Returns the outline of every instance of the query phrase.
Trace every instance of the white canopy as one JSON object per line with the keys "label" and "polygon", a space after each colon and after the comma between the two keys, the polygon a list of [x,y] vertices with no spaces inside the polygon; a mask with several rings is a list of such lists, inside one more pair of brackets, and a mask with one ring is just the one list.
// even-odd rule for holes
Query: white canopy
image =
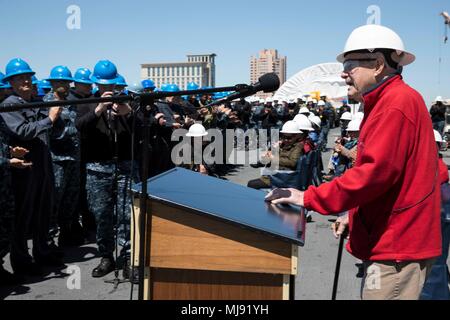
{"label": "white canopy", "polygon": [[283,84],[275,94],[273,99],[285,99],[302,97],[304,95],[312,92],[319,91],[321,95],[326,95],[328,99],[336,101],[341,100],[347,97],[347,93],[348,87],[345,82],[341,77],[343,67],[341,63],[324,63],[310,67],[299,72]]}

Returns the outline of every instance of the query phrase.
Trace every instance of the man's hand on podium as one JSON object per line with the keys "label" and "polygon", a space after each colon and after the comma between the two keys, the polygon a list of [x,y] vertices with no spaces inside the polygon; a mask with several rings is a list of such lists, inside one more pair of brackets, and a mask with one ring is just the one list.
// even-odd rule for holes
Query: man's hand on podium
{"label": "man's hand on podium", "polygon": [[291,188],[289,189],[275,189],[270,192],[265,198],[265,201],[271,202],[273,204],[290,204],[300,206],[304,206],[304,192],[300,191],[296,189]]}

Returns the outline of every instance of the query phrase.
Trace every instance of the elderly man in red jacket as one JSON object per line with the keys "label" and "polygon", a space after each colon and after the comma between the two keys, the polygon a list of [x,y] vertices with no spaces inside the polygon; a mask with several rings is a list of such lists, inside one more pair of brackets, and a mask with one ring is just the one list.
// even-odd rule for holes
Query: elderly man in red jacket
{"label": "elderly man in red jacket", "polygon": [[332,214],[349,210],[349,215],[338,219],[339,227],[335,234],[340,235],[348,225],[350,234],[347,250],[356,257],[364,261],[365,272],[362,294],[362,299],[418,299],[425,280],[436,257],[441,256],[440,211],[440,194],[438,174],[438,161],[431,120],[422,96],[403,81],[400,70],[415,60],[415,56],[405,51],[401,38],[393,31],[383,26],[367,25],[354,30],[347,42],[345,50],[337,59],[344,64],[343,77],[351,89],[363,94],[365,116],[361,126],[356,165],[341,177],[318,187],[311,186],[305,193],[292,189],[275,189],[265,199],[273,203],[288,203],[300,205],[323,214]]}

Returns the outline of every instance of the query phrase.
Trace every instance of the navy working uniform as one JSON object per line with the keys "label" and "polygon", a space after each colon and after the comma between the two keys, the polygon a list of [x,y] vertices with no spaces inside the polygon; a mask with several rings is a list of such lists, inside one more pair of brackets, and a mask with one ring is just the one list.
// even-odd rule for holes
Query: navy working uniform
{"label": "navy working uniform", "polygon": [[[33,163],[31,170],[11,169],[13,191],[15,199],[15,221],[11,252],[11,264],[15,273],[28,272],[32,262],[32,257],[28,254],[27,240],[30,235],[33,240],[33,255],[36,263],[54,263],[52,253],[47,242],[49,227],[49,219],[53,210],[54,180],[49,144],[50,128],[56,135],[64,129],[64,124],[58,119],[53,126],[48,114],[48,110],[34,109],[25,110],[1,114],[6,124],[7,130],[13,145],[22,147],[30,150],[25,159]],[[13,93],[4,103],[23,104],[27,102]]]}
{"label": "navy working uniform", "polygon": [[[64,129],[60,135],[52,134],[50,141],[50,149],[52,157],[55,180],[55,208],[51,223],[51,226],[58,224],[60,228],[59,245],[64,244],[70,235],[73,218],[76,213],[80,188],[80,139],[78,131],[75,126],[76,116],[77,118],[76,106],[64,106],[59,118],[65,123]],[[44,101],[54,101],[54,96],[53,91],[44,96]],[[74,100],[73,94],[69,94],[67,100]]]}
{"label": "navy working uniform", "polygon": [[[79,134],[80,144],[81,148],[80,149],[80,171],[79,175],[80,179],[79,184],[80,188],[78,194],[78,200],[72,221],[71,233],[72,237],[72,243],[80,242],[84,242],[84,235],[80,232],[84,232],[87,237],[88,232],[96,230],[94,215],[89,210],[87,201],[86,182],[86,162],[81,151],[83,144],[87,138],[85,134],[87,132],[82,133],[77,130]],[[92,98],[92,94],[88,95],[82,95],[71,89],[69,99],[74,100]],[[95,108],[96,104],[82,104],[77,106],[77,109],[88,108]],[[81,213],[82,225],[82,229],[80,229],[80,215]],[[76,118],[75,123],[76,125]]]}
{"label": "navy working uniform", "polygon": [[[131,200],[127,193],[131,178],[138,183],[138,168],[136,164],[131,162],[131,130],[133,119],[133,115],[123,116],[118,116],[114,119],[108,116],[109,112],[103,112],[99,118],[95,115],[96,104],[88,107],[78,108],[77,113],[76,127],[84,137],[82,145],[82,158],[86,162],[87,178],[86,188],[89,208],[96,218],[97,230],[97,243],[99,252],[102,257],[113,261],[113,252],[115,247],[114,224],[114,205],[113,192],[115,187],[117,194],[118,217],[120,226],[119,243],[123,246],[122,255],[124,259],[129,259],[130,239],[130,213]],[[114,157],[115,151],[114,136],[113,131],[117,130],[118,152],[118,186],[114,185],[115,162]],[[94,277],[102,276],[105,274],[92,272]],[[133,173],[130,171],[133,165]]]}

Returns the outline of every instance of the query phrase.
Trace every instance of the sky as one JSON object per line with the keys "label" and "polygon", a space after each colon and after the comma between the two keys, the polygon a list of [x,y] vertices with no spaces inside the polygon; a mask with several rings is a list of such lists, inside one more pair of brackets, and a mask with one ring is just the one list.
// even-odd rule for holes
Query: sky
{"label": "sky", "polygon": [[[66,65],[73,71],[80,67],[93,68],[98,60],[109,59],[117,65],[119,72],[131,83],[140,81],[140,64],[147,63],[186,61],[186,54],[216,53],[216,86],[224,86],[250,82],[249,58],[263,49],[274,48],[287,57],[288,78],[305,68],[317,64],[336,61],[336,57],[343,49],[347,38],[353,29],[364,24],[373,13],[367,13],[368,6],[375,5],[380,8],[381,24],[393,29],[401,36],[408,51],[416,55],[417,59],[412,65],[405,67],[404,76],[406,82],[421,93],[429,104],[438,94],[450,100],[450,41],[444,45],[444,19],[438,14],[443,11],[450,11],[450,0],[416,0],[412,1],[356,0],[339,1],[323,0],[306,1],[300,0],[229,0],[225,1],[209,0],[168,0],[164,1],[118,0],[43,0],[39,1],[21,0],[0,0],[0,71],[4,72],[4,68],[10,59],[20,57],[28,62],[40,78],[48,77],[51,68],[57,65]],[[67,28],[67,20],[73,21],[67,10],[72,5],[78,6],[80,10],[80,29]]]}

